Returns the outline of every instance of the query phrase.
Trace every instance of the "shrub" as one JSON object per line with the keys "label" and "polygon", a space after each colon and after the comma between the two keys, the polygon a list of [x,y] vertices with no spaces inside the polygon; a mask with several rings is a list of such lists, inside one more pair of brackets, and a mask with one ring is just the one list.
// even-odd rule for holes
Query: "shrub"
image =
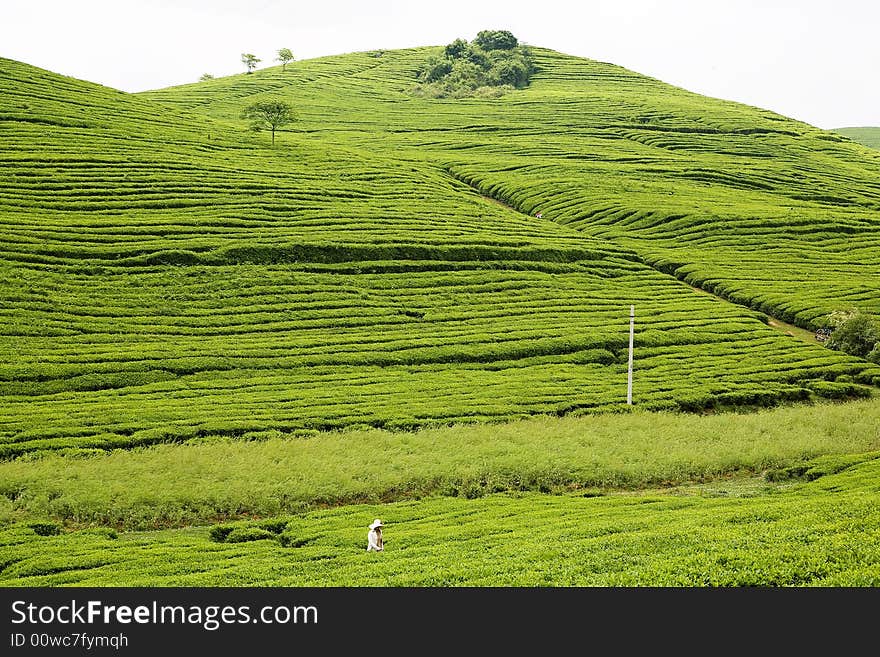
{"label": "shrub", "polygon": [[210,528],[209,532],[211,540],[215,542],[225,542],[230,533],[236,528],[231,525],[215,525]]}
{"label": "shrub", "polygon": [[511,50],[517,47],[518,43],[517,39],[511,32],[504,30],[498,30],[494,31],[484,30],[478,33],[474,43],[484,50],[488,51],[493,50]]}
{"label": "shrub", "polygon": [[61,534],[61,527],[59,524],[51,522],[35,522],[28,524],[28,527],[34,531],[37,534],[41,536],[51,536]]}
{"label": "shrub", "polygon": [[826,343],[831,348],[836,349],[857,357],[865,358],[872,354],[876,354],[876,347],[880,339],[880,328],[872,316],[856,310],[832,313],[828,319],[835,327]]}
{"label": "shrub", "polygon": [[857,398],[868,398],[872,396],[872,390],[870,387],[858,384],[832,381],[817,380],[806,383],[807,387],[819,396],[828,399],[837,399],[839,400]]}
{"label": "shrub", "polygon": [[239,527],[232,530],[226,537],[225,542],[230,543],[248,542],[253,541],[269,539],[275,539],[275,534],[259,527]]}
{"label": "shrub", "polygon": [[289,521],[286,519],[268,519],[258,523],[257,527],[278,535],[285,530]]}
{"label": "shrub", "polygon": [[452,72],[452,61],[447,58],[442,58],[433,56],[428,58],[423,66],[421,77],[424,82],[432,83],[437,81]]}
{"label": "shrub", "polygon": [[463,39],[459,38],[452,42],[451,44],[447,45],[444,51],[445,58],[450,59],[464,58],[469,50],[469,44]]}

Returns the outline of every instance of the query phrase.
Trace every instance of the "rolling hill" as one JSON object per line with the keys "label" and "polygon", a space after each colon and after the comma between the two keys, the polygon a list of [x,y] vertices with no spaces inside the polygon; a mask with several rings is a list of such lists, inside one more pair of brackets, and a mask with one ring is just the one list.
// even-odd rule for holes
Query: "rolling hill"
{"label": "rolling hill", "polygon": [[[833,311],[857,308],[880,318],[880,153],[839,135],[757,108],[692,93],[615,65],[533,47],[536,70],[529,87],[494,98],[430,99],[412,94],[417,69],[439,46],[325,57],[172,88],[129,94],[0,58],[0,581],[12,585],[141,584],[620,585],[876,584],[877,399],[880,365],[824,347],[811,336]],[[400,523],[402,553],[377,570],[362,570],[360,520],[382,514]],[[290,102],[299,119],[275,137],[251,132],[240,116],[244,106],[264,99]],[[418,551],[443,537],[441,518],[471,518],[456,554]],[[629,306],[636,307],[634,409],[626,405]],[[509,525],[528,508],[549,521],[534,545]],[[490,553],[513,537],[526,556],[498,563]],[[215,540],[207,524],[230,522],[242,542]],[[618,555],[614,566],[594,556],[604,549]],[[719,541],[746,547],[719,555]],[[573,539],[571,550],[539,547]]]}
{"label": "rolling hill", "polygon": [[[628,305],[637,307],[635,400],[641,407],[692,409],[867,393],[880,368],[769,328],[764,312],[812,329],[831,310],[855,304],[876,313],[880,156],[831,134],[754,108],[703,98],[614,66],[536,49],[539,71],[529,89],[492,100],[429,100],[408,95],[413,71],[431,48],[325,58],[151,93],[125,94],[3,59],[4,183],[0,207],[6,365],[0,371],[6,413],[0,426],[3,455],[46,449],[125,447],[215,435],[254,437],[356,426],[411,428],[430,424],[621,408],[625,397]],[[265,136],[248,133],[237,117],[244,103],[270,97],[294,101],[301,120],[270,149]],[[684,283],[697,284],[736,303],[699,293]]]}

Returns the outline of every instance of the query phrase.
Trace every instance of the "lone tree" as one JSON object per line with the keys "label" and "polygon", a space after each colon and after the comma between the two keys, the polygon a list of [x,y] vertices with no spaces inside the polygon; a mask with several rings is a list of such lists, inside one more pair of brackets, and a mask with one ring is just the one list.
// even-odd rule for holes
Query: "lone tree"
{"label": "lone tree", "polygon": [[242,53],[241,58],[241,62],[246,65],[247,69],[247,73],[251,73],[255,68],[258,63],[262,61],[254,55],[249,53]]}
{"label": "lone tree", "polygon": [[285,71],[286,64],[294,60],[294,56],[289,48],[282,48],[278,50],[276,61],[282,62],[282,71]]}
{"label": "lone tree", "polygon": [[199,80],[202,81],[206,81],[214,79],[213,75],[209,73],[204,73],[204,74],[200,76]]}
{"label": "lone tree", "polygon": [[290,105],[281,101],[269,101],[255,103],[245,108],[240,117],[251,121],[251,129],[258,132],[262,130],[271,130],[272,144],[274,146],[276,130],[293,122],[296,118]]}

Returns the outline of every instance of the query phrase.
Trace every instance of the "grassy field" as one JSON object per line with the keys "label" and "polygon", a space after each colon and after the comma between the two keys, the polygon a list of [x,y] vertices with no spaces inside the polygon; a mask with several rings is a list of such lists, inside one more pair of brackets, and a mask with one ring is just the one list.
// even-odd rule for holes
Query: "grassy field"
{"label": "grassy field", "polygon": [[[120,533],[102,528],[39,536],[23,525],[0,530],[0,583],[8,586],[115,585],[138,586],[858,586],[880,585],[880,517],[875,506],[880,486],[880,451],[858,456],[827,458],[781,474],[790,480],[772,483],[759,479],[674,490],[650,491],[635,495],[497,493],[478,499],[440,497],[378,505],[355,505],[235,524],[148,532]],[[385,521],[386,550],[380,554],[365,552],[366,526],[377,515]]]}
{"label": "grassy field", "polygon": [[641,412],[565,418],[539,417],[510,423],[436,428],[405,433],[380,430],[329,432],[304,440],[277,435],[250,442],[225,438],[131,450],[80,452],[78,459],[55,451],[0,463],[0,519],[8,523],[41,517],[73,528],[91,524],[124,530],[141,530],[203,523],[243,516],[264,516],[358,502],[377,503],[433,495],[476,497],[499,491],[554,491],[571,489],[630,490],[726,477],[760,474],[771,469],[793,466],[823,454],[859,453],[880,449],[880,399],[857,402],[800,405],[751,413],[726,413],[704,416],[665,412]]}
{"label": "grassy field", "polygon": [[836,129],[833,131],[848,137],[854,141],[871,148],[880,149],[880,128],[876,127],[845,127]]}
{"label": "grassy field", "polygon": [[[492,99],[427,99],[411,94],[416,69],[436,47],[326,57],[173,88],[130,95],[0,57],[0,581],[11,585],[108,584],[662,584],[877,584],[877,518],[869,502],[877,484],[879,366],[790,334],[780,321],[813,332],[835,310],[855,307],[880,316],[880,154],[849,139],[754,107],[699,96],[619,67],[535,47],[536,72],[529,87]],[[249,132],[239,115],[246,104],[272,98],[292,102],[300,120],[275,138]],[[389,551],[378,562],[359,552],[366,524],[376,515],[390,518]],[[629,305],[636,305],[634,410],[625,406]],[[210,523],[249,522],[236,535],[260,540],[212,542]],[[545,519],[536,533],[522,533],[521,519],[532,515]],[[807,459],[822,458],[809,482]]]}
{"label": "grassy field", "polygon": [[[503,425],[429,429],[411,435],[374,431],[323,435],[306,441],[274,438],[259,443],[215,442],[199,445],[166,445],[71,460],[56,453],[1,464],[0,584],[11,586],[107,585],[462,586],[729,586],[762,585],[876,586],[880,580],[880,517],[875,506],[880,483],[880,426],[877,400],[709,416],[660,413],[527,420]],[[364,554],[366,525],[376,516],[387,524],[385,554]]]}

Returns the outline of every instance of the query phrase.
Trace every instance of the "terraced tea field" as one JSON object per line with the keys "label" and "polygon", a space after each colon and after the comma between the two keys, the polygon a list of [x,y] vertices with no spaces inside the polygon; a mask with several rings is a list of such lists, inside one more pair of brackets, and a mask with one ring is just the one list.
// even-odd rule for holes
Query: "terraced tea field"
{"label": "terraced tea field", "polygon": [[[829,312],[855,307],[880,317],[880,154],[838,135],[756,108],[702,97],[616,66],[534,48],[537,70],[529,87],[492,99],[428,99],[411,95],[415,71],[435,47],[328,57],[142,94],[127,94],[0,58],[0,582],[10,585],[112,584],[705,585],[876,585],[876,498],[880,367],[778,329],[780,320],[810,331],[826,325]],[[290,101],[299,119],[275,138],[251,132],[239,117],[245,105],[270,98]],[[362,521],[380,515],[397,527],[381,563],[362,553]],[[626,407],[629,306],[636,306],[634,409]],[[241,520],[245,543],[211,541],[209,523]],[[523,535],[517,519],[526,515],[548,520],[537,533]],[[814,481],[801,481],[806,459],[822,457]],[[755,419],[727,411],[777,406]],[[708,419],[677,415],[681,410],[714,414]]]}
{"label": "terraced tea field", "polygon": [[[553,101],[575,113],[548,127],[557,137],[535,138],[534,94],[548,102],[565,89],[577,99],[583,92],[570,76],[669,89],[652,80],[542,51],[535,87],[509,101],[429,101],[405,96],[406,74],[425,49],[375,56],[363,54],[323,60],[152,94],[131,96],[3,60],[4,183],[0,200],[5,365],[0,370],[5,412],[0,427],[4,456],[57,448],[111,448],[184,440],[203,435],[259,436],[270,430],[296,434],[347,426],[407,428],[430,424],[621,408],[625,398],[628,307],[637,306],[635,399],[641,407],[694,409],[806,399],[814,395],[860,396],[880,375],[878,366],[791,339],[767,327],[763,315],[704,296],[647,265],[630,237],[564,224],[563,214],[548,202],[543,221],[505,207],[473,192],[477,168],[511,158],[530,162],[526,170],[507,168],[506,185],[518,186],[527,174],[548,193],[557,177],[535,176],[535,165],[547,171],[554,138],[580,149],[603,140],[591,126],[574,135],[566,127],[583,114],[564,96]],[[275,150],[233,120],[244,101],[270,93],[296,93],[302,119],[299,131],[281,135]],[[531,213],[534,207],[511,191],[483,189]],[[517,152],[528,141],[548,153]],[[492,125],[513,110],[513,126]],[[593,185],[618,178],[587,176]]]}
{"label": "terraced tea field", "polygon": [[304,117],[300,129],[312,139],[359,144],[377,153],[393,144],[397,157],[430,158],[472,186],[531,215],[540,211],[547,218],[592,236],[602,236],[639,254],[643,261],[730,299],[809,329],[821,326],[829,311],[852,306],[880,315],[880,155],[838,135],[760,109],[700,96],[622,68],[535,48],[538,71],[528,89],[493,100],[425,100],[406,96],[407,80],[428,51],[423,49],[299,62],[282,74],[279,68],[145,94],[150,98],[231,121],[244,98],[287,97]]}

